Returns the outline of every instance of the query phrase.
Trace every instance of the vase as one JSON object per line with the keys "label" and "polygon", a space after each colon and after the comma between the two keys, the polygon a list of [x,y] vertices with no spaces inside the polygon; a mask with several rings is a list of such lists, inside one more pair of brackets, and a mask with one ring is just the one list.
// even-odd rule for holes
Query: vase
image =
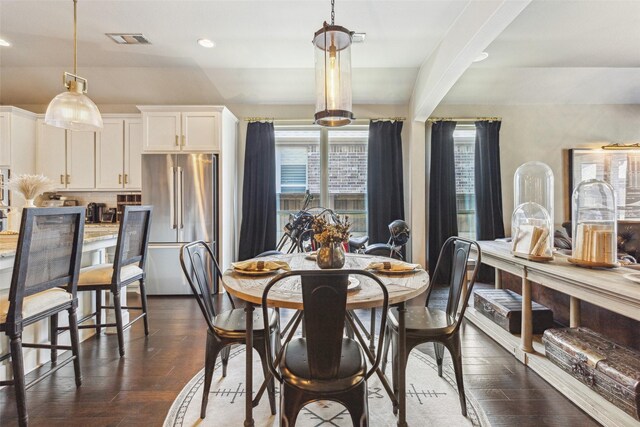
{"label": "vase", "polygon": [[25,199],[25,202],[24,207],[36,207],[35,203],[33,198],[29,199]]}
{"label": "vase", "polygon": [[339,242],[322,245],[318,251],[316,261],[319,268],[324,269],[338,269],[343,267],[345,263],[345,255],[343,245]]}

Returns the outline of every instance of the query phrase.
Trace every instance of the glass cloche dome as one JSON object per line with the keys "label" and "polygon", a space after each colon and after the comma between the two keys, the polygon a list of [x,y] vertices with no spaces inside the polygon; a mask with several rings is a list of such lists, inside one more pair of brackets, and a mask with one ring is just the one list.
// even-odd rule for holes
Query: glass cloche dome
{"label": "glass cloche dome", "polygon": [[551,260],[553,256],[554,204],[554,176],[550,167],[544,163],[537,161],[532,161],[523,164],[517,169],[514,175],[514,204],[515,208],[512,217],[512,251],[515,255],[537,260]]}
{"label": "glass cloche dome", "polygon": [[572,193],[572,226],[573,248],[571,261],[577,264],[600,267],[617,266],[617,217],[614,188],[606,182],[594,179],[581,181]]}
{"label": "glass cloche dome", "polygon": [[512,253],[517,256],[523,257],[534,260],[548,260],[553,258],[553,237],[551,233],[553,229],[551,217],[545,208],[539,204],[534,202],[526,202],[517,206],[512,215]]}

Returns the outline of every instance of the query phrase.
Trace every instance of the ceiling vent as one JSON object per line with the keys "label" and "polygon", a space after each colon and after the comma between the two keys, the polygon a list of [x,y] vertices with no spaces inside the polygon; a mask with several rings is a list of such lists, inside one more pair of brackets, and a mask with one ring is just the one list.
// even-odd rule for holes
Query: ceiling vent
{"label": "ceiling vent", "polygon": [[144,45],[151,44],[149,40],[141,33],[107,33],[105,34],[117,44],[138,45]]}
{"label": "ceiling vent", "polygon": [[366,33],[362,32],[354,32],[352,36],[352,42],[355,43],[364,43],[366,37]]}

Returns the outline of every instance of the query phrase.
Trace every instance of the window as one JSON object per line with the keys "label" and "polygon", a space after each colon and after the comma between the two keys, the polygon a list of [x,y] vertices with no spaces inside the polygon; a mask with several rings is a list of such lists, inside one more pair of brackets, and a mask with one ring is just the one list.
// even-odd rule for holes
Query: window
{"label": "window", "polygon": [[476,211],[475,188],[475,177],[474,173],[475,167],[475,125],[463,124],[458,124],[453,134],[454,140],[454,152],[456,191],[458,234],[459,236],[474,240],[476,239]]}
{"label": "window", "polygon": [[305,192],[308,188],[314,199],[309,208],[321,206],[332,209],[341,215],[348,215],[352,224],[352,234],[356,236],[367,235],[367,201],[366,197],[368,125],[355,125],[330,130],[313,126],[276,125],[275,129],[276,145],[276,164],[278,231],[278,240],[282,237],[283,229],[289,218],[289,214],[298,212],[303,206]]}

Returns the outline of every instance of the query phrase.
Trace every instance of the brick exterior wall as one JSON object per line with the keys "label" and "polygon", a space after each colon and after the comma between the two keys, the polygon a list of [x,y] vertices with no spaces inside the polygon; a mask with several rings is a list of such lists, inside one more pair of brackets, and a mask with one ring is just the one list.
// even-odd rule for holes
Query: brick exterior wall
{"label": "brick exterior wall", "polygon": [[[364,144],[331,144],[329,155],[329,194],[366,194],[367,158],[367,146]],[[310,149],[308,153],[308,159],[307,163],[308,171],[307,175],[309,190],[313,193],[320,193],[320,152]]]}

